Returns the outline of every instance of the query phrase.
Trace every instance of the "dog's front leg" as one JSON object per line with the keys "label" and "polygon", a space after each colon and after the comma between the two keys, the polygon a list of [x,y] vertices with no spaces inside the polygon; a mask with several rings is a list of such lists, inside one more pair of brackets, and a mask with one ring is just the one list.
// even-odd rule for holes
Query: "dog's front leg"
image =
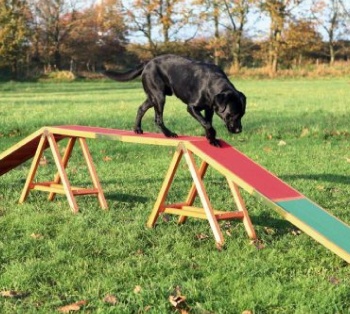
{"label": "dog's front leg", "polygon": [[220,147],[220,141],[216,139],[216,130],[213,128],[212,123],[213,113],[214,113],[212,109],[205,109],[205,118],[201,113],[201,112],[196,105],[189,105],[187,109],[190,114],[202,125],[205,130],[206,136],[206,137],[211,145],[218,147]]}

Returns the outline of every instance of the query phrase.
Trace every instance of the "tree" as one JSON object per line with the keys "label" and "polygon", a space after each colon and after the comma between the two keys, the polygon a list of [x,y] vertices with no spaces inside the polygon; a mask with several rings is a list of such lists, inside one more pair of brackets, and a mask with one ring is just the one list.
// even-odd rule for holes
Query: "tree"
{"label": "tree", "polygon": [[76,13],[76,19],[79,20],[69,33],[62,47],[62,51],[66,58],[71,60],[71,65],[79,66],[84,65],[85,69],[93,71],[98,67],[105,63],[120,63],[120,55],[124,50],[126,29],[124,24],[119,0],[104,0],[80,12]]}
{"label": "tree", "polygon": [[220,20],[223,10],[223,6],[219,4],[219,0],[194,0],[193,5],[198,7],[200,11],[197,18],[198,20],[198,25],[203,24],[203,20],[213,25],[214,37],[210,40],[208,46],[207,44],[207,49],[213,51],[214,64],[219,65],[220,61],[224,55],[223,48],[226,43],[224,39],[220,34]]}
{"label": "tree", "polygon": [[286,65],[289,62],[293,62],[294,65],[301,66],[304,57],[313,53],[317,52],[321,49],[322,45],[322,38],[320,34],[316,29],[315,24],[308,20],[301,19],[291,22],[285,31],[283,38],[285,44],[282,51],[283,61]]}
{"label": "tree", "polygon": [[[197,6],[202,13],[200,14],[198,23],[206,24],[203,20],[212,25],[213,32],[211,34],[212,38],[208,47],[210,49],[214,52],[214,63],[219,64],[224,59],[229,59],[233,58],[233,64],[236,71],[240,68],[242,56],[242,44],[244,27],[246,26],[248,12],[250,7],[257,1],[255,0],[237,0],[233,1],[223,0],[194,0],[193,4]],[[227,45],[228,46],[232,47],[228,50]],[[227,54],[227,49],[229,53]]]}
{"label": "tree", "polygon": [[262,0],[260,5],[262,11],[267,13],[270,19],[270,27],[268,61],[268,65],[272,76],[277,72],[283,41],[282,35],[286,25],[287,19],[291,17],[292,10],[301,4],[303,0]]}
{"label": "tree", "polygon": [[225,9],[230,21],[230,28],[232,33],[233,39],[232,52],[233,60],[233,64],[235,71],[239,71],[241,65],[242,53],[242,49],[243,31],[247,21],[247,16],[249,11],[249,7],[257,1],[253,0],[242,0],[230,1],[224,0]]}
{"label": "tree", "polygon": [[78,22],[77,17],[77,13],[83,2],[83,0],[31,0],[36,22],[36,30],[37,32],[36,37],[38,41],[38,54],[43,58],[46,65],[50,67],[52,64],[54,68],[60,70],[62,67],[62,61],[61,48],[65,39],[66,39],[69,33]]}
{"label": "tree", "polygon": [[[159,54],[159,46],[166,45],[171,41],[176,40],[178,34],[180,30],[189,20],[189,14],[186,13],[187,8],[184,4],[184,0],[127,0],[122,1],[125,15],[131,31],[135,33],[141,33],[145,38],[147,42],[148,48],[152,56]],[[163,45],[159,45],[160,42]]]}
{"label": "tree", "polygon": [[327,37],[328,52],[329,62],[331,65],[334,63],[336,55],[336,41],[340,39],[342,32],[345,28],[345,24],[346,20],[349,20],[349,10],[346,6],[346,2],[339,0],[313,0],[311,12],[314,19],[321,26],[325,33]]}
{"label": "tree", "polygon": [[6,66],[10,66],[12,72],[13,78],[17,78],[18,74],[18,66],[25,61],[27,51],[29,46],[30,36],[30,12],[25,0],[0,0],[0,63]]}

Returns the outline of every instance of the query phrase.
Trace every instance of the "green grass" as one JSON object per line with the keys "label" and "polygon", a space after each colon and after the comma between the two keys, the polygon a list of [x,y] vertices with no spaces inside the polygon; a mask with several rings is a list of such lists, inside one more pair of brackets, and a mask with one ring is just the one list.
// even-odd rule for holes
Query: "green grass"
{"label": "green grass", "polygon": [[[172,217],[168,222],[159,219],[156,229],[147,229],[145,225],[154,203],[173,152],[173,148],[104,141],[88,141],[110,210],[103,212],[94,197],[77,198],[81,213],[73,215],[64,196],[48,203],[46,193],[32,192],[22,206],[17,203],[29,168],[29,162],[0,177],[0,291],[15,291],[20,293],[18,298],[0,297],[0,313],[58,313],[58,308],[82,300],[89,302],[79,310],[84,313],[176,313],[168,298],[179,292],[186,297],[186,310],[191,313],[241,313],[246,310],[257,313],[350,313],[350,268],[344,261],[305,234],[296,235],[295,228],[262,203],[243,192],[245,200],[263,248],[251,245],[240,222],[222,223],[226,242],[225,250],[216,251],[208,222],[191,218],[180,227]],[[216,116],[214,122],[220,137],[227,141],[345,222],[350,223],[350,117],[350,80],[344,78],[328,80],[242,80],[236,82],[236,87],[245,92],[248,98],[247,113],[243,120],[243,134],[230,136]],[[139,82],[120,84],[109,81],[95,82],[49,83],[4,83],[0,85],[0,148],[1,152],[43,126],[69,124],[78,124],[125,129],[132,129],[137,108],[143,100],[144,95]],[[174,98],[169,98],[166,106],[165,121],[168,127],[179,134],[202,135],[204,130],[188,114],[184,105]],[[217,209],[232,209],[232,203],[223,178],[211,169],[205,181],[212,202]],[[83,186],[91,184],[77,150],[69,165],[69,175],[74,184]],[[181,201],[189,188],[190,181],[184,166],[169,194],[170,201]],[[49,153],[45,153],[49,164],[39,168],[38,180],[51,178],[54,171],[53,161]],[[156,131],[151,110],[145,117],[143,125],[145,131]],[[108,293],[119,299],[115,306],[103,301]],[[136,286],[140,286],[142,291],[134,292]],[[202,234],[209,238],[197,239]]]}

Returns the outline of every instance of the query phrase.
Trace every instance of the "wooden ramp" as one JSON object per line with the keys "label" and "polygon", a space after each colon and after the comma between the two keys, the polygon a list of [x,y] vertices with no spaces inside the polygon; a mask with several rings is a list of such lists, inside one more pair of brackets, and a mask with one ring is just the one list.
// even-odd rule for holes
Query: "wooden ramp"
{"label": "wooden ramp", "polygon": [[313,202],[268,171],[234,148],[226,143],[222,142],[222,148],[218,149],[205,142],[192,142],[188,144],[188,148],[235,183],[251,194],[265,201],[284,218],[329,249],[350,263],[350,227]]}
{"label": "wooden ramp", "polygon": [[[21,196],[20,203],[25,200],[30,190],[39,190],[49,192],[49,200],[53,199],[56,193],[65,194],[74,213],[78,211],[78,207],[75,201],[75,195],[96,194],[103,209],[108,207],[85,139],[106,139],[133,143],[172,146],[176,148],[173,157],[151,214],[147,223],[149,227],[154,226],[160,214],[164,213],[179,215],[179,223],[183,223],[189,217],[201,218],[208,220],[217,244],[222,245],[224,240],[219,224],[219,220],[234,219],[241,219],[250,238],[256,239],[256,234],[243,200],[240,194],[240,188],[263,200],[287,220],[348,262],[350,264],[350,227],[329,213],[265,169],[225,142],[221,141],[223,147],[219,148],[210,145],[204,137],[195,137],[181,136],[177,138],[166,138],[162,135],[149,133],[138,135],[130,131],[94,127],[76,126],[44,127],[0,155],[0,176],[33,157],[33,161]],[[205,174],[209,166],[215,169],[225,177],[237,209],[236,211],[225,211],[213,209],[205,187],[204,180]],[[93,188],[80,188],[71,186],[65,171],[74,145],[77,141],[80,145],[93,183]],[[167,196],[177,171],[179,164],[183,158],[186,162],[193,181],[192,185],[185,200],[174,204],[167,204]],[[48,148],[52,151],[58,171],[54,177],[53,181],[36,183],[34,179],[42,152]],[[61,156],[57,144],[61,139],[69,139],[63,156]],[[197,196],[202,204],[201,208],[193,206]],[[198,156],[201,162],[197,164],[194,156]]]}

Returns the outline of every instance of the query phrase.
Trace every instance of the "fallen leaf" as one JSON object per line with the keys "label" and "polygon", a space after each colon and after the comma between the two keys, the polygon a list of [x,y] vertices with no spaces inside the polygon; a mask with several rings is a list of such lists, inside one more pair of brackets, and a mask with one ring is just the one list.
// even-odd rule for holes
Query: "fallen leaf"
{"label": "fallen leaf", "polygon": [[329,282],[334,285],[336,285],[340,284],[341,280],[337,278],[332,276],[332,277],[329,278]]}
{"label": "fallen leaf", "polygon": [[230,221],[226,221],[224,224],[224,227],[227,228],[231,228],[232,225]]}
{"label": "fallen leaf", "polygon": [[104,298],[103,300],[104,302],[109,304],[114,305],[118,304],[119,301],[117,300],[119,299],[115,298],[117,297],[111,294],[107,294]]}
{"label": "fallen leaf", "polygon": [[255,246],[257,248],[255,249],[261,250],[265,248],[265,246],[261,240],[258,239],[250,241],[250,244]]}
{"label": "fallen leaf", "polygon": [[178,308],[181,304],[185,302],[186,298],[185,296],[181,296],[181,295],[176,296],[170,295],[169,298],[169,302],[176,308]]}
{"label": "fallen leaf", "polygon": [[270,153],[272,151],[271,147],[264,147],[263,149],[266,153]]}
{"label": "fallen leaf", "polygon": [[270,133],[268,136],[267,134],[267,139],[272,140],[273,138],[273,137]]}
{"label": "fallen leaf", "polygon": [[266,234],[270,235],[274,235],[276,232],[273,228],[265,227],[264,226],[264,230]]}
{"label": "fallen leaf", "polygon": [[246,310],[241,313],[243,314],[250,314],[254,313],[250,310]]}
{"label": "fallen leaf", "polygon": [[136,252],[136,255],[141,256],[145,255],[144,254],[144,251],[142,249],[138,249]]}
{"label": "fallen leaf", "polygon": [[29,236],[31,236],[31,238],[36,239],[42,239],[43,237],[43,235],[41,234],[33,233]]}
{"label": "fallen leaf", "polygon": [[144,308],[144,312],[147,312],[153,307],[149,305]]}
{"label": "fallen leaf", "polygon": [[226,230],[226,235],[230,237],[232,236],[231,232],[228,230]]}
{"label": "fallen leaf", "polygon": [[284,141],[282,140],[280,140],[278,144],[278,146],[284,146],[288,144]]}
{"label": "fallen leaf", "polygon": [[112,158],[108,156],[104,156],[103,159],[103,161],[107,162],[112,161]]}
{"label": "fallen leaf", "polygon": [[142,289],[141,286],[137,285],[136,285],[134,289],[134,293],[138,294],[139,293],[140,293]]}
{"label": "fallen leaf", "polygon": [[6,291],[2,291],[0,292],[0,296],[7,298],[23,298],[29,295],[29,293],[25,292],[16,291],[12,290],[8,290]]}
{"label": "fallen leaf", "polygon": [[203,240],[209,238],[209,236],[205,234],[201,233],[202,234],[197,234],[196,237],[198,240]]}
{"label": "fallen leaf", "polygon": [[321,185],[317,185],[316,188],[317,190],[324,191],[325,190],[325,186]]}
{"label": "fallen leaf", "polygon": [[41,166],[46,166],[48,163],[48,161],[46,157],[44,156],[43,155],[40,159],[39,164]]}
{"label": "fallen leaf", "polygon": [[78,311],[89,302],[85,300],[82,300],[77,302],[64,306],[58,308],[58,311],[62,313],[70,313],[72,311]]}
{"label": "fallen leaf", "polygon": [[297,236],[301,234],[302,232],[298,229],[293,229],[291,232],[292,235]]}
{"label": "fallen leaf", "polygon": [[300,137],[304,137],[308,135],[309,135],[310,132],[308,128],[303,128],[301,133],[300,136]]}
{"label": "fallen leaf", "polygon": [[170,220],[170,216],[167,214],[163,214],[162,216],[162,220],[165,222],[169,222]]}

